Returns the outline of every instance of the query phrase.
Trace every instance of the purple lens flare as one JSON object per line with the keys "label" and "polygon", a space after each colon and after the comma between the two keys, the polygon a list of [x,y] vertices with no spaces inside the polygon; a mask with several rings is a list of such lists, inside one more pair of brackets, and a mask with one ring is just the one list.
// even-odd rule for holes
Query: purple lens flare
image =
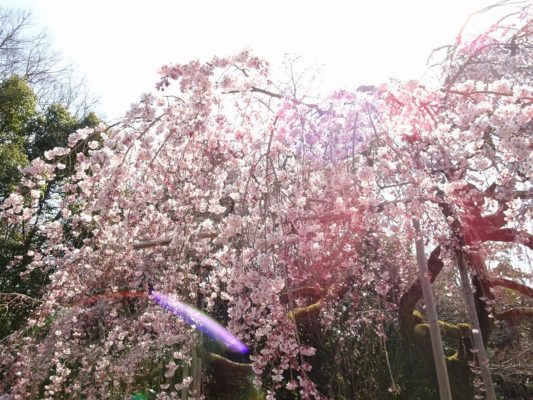
{"label": "purple lens flare", "polygon": [[150,295],[155,302],[181,318],[188,324],[206,334],[226,347],[231,350],[246,355],[249,351],[248,347],[216,321],[201,311],[178,300],[173,296],[169,296],[153,290]]}

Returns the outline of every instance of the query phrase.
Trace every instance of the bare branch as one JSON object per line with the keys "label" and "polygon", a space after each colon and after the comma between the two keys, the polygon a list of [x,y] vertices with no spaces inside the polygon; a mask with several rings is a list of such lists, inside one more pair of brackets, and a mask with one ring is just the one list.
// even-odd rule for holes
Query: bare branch
{"label": "bare branch", "polygon": [[31,13],[27,11],[5,8],[0,7],[0,82],[14,75],[22,77],[28,82],[37,96],[40,108],[44,110],[52,104],[59,103],[65,105],[78,119],[86,116],[95,103],[94,98],[90,97],[83,79],[74,78],[73,68],[67,64],[63,63],[58,52],[52,50],[48,36],[44,31],[34,33],[31,17]]}

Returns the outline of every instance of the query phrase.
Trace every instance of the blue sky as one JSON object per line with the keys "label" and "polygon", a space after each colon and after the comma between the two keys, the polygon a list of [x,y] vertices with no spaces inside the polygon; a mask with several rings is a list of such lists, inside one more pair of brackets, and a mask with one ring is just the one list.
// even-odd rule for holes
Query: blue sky
{"label": "blue sky", "polygon": [[302,64],[324,64],[321,75],[325,90],[344,87],[354,88],[362,84],[378,83],[392,77],[402,79],[419,78],[424,71],[428,54],[434,48],[452,42],[469,14],[494,2],[484,0],[462,0],[434,1],[428,0],[392,1],[288,1],[271,0],[267,1],[239,0],[212,1],[204,0],[185,1],[173,0],[130,1],[118,0],[0,0],[2,6],[32,10],[36,26],[48,29],[54,47],[85,77],[92,92],[100,98],[99,112],[109,120],[120,117],[141,94],[152,89],[157,79],[157,70],[163,63],[186,62],[194,58],[229,55],[249,46],[258,56],[268,59],[275,67],[280,65],[286,52],[302,56]]}

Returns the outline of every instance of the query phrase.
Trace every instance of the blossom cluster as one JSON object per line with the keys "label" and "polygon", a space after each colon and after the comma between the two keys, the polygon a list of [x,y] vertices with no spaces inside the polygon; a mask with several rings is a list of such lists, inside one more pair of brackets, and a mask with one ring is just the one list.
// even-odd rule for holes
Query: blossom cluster
{"label": "blossom cluster", "polygon": [[[32,318],[33,333],[19,332],[0,345],[0,364],[10,388],[0,387],[16,399],[69,395],[74,397],[101,398],[142,389],[142,382],[149,382],[162,398],[175,398],[184,391],[194,392],[193,358],[197,357],[202,335],[144,298],[119,298],[112,293],[155,290],[172,294],[219,319],[250,348],[255,386],[263,388],[271,400],[280,389],[298,392],[302,398],[323,398],[313,379],[312,361],[317,348],[303,341],[292,310],[319,305],[324,329],[340,324],[348,336],[363,324],[384,320],[383,312],[375,317],[358,309],[367,294],[376,294],[392,311],[409,264],[409,248],[415,235],[411,223],[413,217],[420,218],[427,243],[448,244],[455,216],[464,224],[469,246],[494,240],[525,242],[523,229],[531,220],[530,192],[533,163],[530,134],[533,123],[532,79],[524,77],[524,60],[533,60],[531,19],[507,33],[516,36],[515,59],[509,61],[500,44],[507,36],[456,45],[454,63],[446,69],[453,78],[434,88],[414,81],[385,83],[369,91],[338,91],[314,104],[276,92],[269,79],[268,63],[245,51],[232,57],[162,67],[158,94],[145,95],[117,126],[78,130],[70,136],[68,147],[52,149],[25,169],[24,186],[0,205],[0,219],[8,224],[29,223],[45,238],[42,246],[25,255],[33,258],[28,268],[41,268],[51,275],[40,307]],[[58,217],[47,222],[38,221],[40,191],[64,170],[66,156],[76,159],[70,175],[61,175],[62,198],[55,203]],[[474,224],[495,211],[505,210],[504,222],[489,232]],[[320,288],[324,294],[319,303],[288,295],[302,287]],[[451,205],[454,217],[443,213],[443,204]],[[493,233],[503,227],[509,228],[500,239]],[[471,63],[473,55],[483,62]]]}

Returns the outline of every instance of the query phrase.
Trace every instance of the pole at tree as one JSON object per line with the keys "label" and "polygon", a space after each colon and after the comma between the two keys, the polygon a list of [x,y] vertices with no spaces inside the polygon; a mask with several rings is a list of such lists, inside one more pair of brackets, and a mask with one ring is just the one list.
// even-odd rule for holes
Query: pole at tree
{"label": "pole at tree", "polygon": [[489,366],[489,363],[480,327],[478,316],[476,311],[475,302],[471,286],[469,281],[462,248],[458,248],[456,252],[460,274],[463,293],[465,297],[470,327],[472,327],[471,332],[473,339],[475,352],[484,385],[487,400],[496,400],[495,392]]}
{"label": "pole at tree", "polygon": [[421,285],[424,299],[426,306],[427,318],[428,318],[433,355],[439,388],[440,400],[451,400],[452,398],[442,341],[439,327],[437,314],[430,282],[428,276],[427,261],[424,250],[423,240],[421,236],[420,225],[418,219],[413,219],[413,224],[416,234],[415,243],[416,253]]}

